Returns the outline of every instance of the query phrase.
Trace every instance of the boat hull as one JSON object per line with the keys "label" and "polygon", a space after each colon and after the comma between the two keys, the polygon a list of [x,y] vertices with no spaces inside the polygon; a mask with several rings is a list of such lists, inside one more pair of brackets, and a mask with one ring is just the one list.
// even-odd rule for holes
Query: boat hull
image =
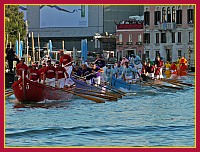
{"label": "boat hull", "polygon": [[15,82],[14,82],[12,86],[15,96],[19,102],[32,102],[30,103],[36,102],[40,102],[46,100],[69,100],[72,98],[72,94],[70,94],[64,91],[56,89],[57,88],[52,88],[36,82],[31,81],[28,79],[27,78],[23,79],[22,78]]}
{"label": "boat hull", "polygon": [[139,91],[141,88],[142,87],[138,84],[130,84],[121,79],[118,79],[114,77],[112,77],[111,86],[117,89],[121,89],[121,88],[133,91]]}

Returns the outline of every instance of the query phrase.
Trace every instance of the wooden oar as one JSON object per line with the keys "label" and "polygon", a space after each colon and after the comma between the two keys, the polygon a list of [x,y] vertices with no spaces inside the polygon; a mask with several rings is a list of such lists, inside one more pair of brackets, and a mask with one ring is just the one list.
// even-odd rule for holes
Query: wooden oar
{"label": "wooden oar", "polygon": [[107,99],[109,101],[117,101],[117,98],[105,95],[100,94],[96,94],[88,92],[82,92],[74,90],[76,94],[77,93],[80,93],[78,94],[83,93],[85,94],[83,95],[88,95],[101,98]]}
{"label": "wooden oar", "polygon": [[[122,98],[122,95],[118,93],[119,94],[114,94],[107,91],[104,91],[104,93],[110,95],[110,96],[114,96],[118,98]],[[100,91],[102,91],[102,88],[96,87],[98,86],[93,86],[94,88]],[[77,82],[78,84],[84,86],[84,87],[88,87],[88,85],[86,83],[85,85]],[[82,77],[80,77],[75,75],[75,77],[80,78]]]}
{"label": "wooden oar", "polygon": [[[116,98],[122,98],[122,96],[117,94],[111,94],[110,92],[110,94],[107,92],[101,92],[89,89],[77,88],[78,87],[74,88],[77,90],[84,91],[84,93],[87,92],[97,93],[103,95],[110,96]],[[99,88],[98,87],[98,89],[99,89]]]}
{"label": "wooden oar", "polygon": [[8,97],[14,94],[12,93],[14,92],[8,92],[10,93],[6,93],[5,96]]}
{"label": "wooden oar", "polygon": [[193,74],[187,73],[187,75],[191,76],[195,76],[195,74]]}
{"label": "wooden oar", "polygon": [[76,93],[73,91],[60,88],[52,87],[44,85],[46,86],[44,87],[55,88],[53,89],[58,90],[72,94],[86,99],[93,101],[97,103],[105,103],[105,101],[101,99],[92,97],[88,95],[84,95],[82,94]]}
{"label": "wooden oar", "polygon": [[[120,90],[116,89],[107,83],[106,85],[108,86],[105,86],[100,84],[98,85],[104,88],[114,92],[121,95],[126,95],[126,93]],[[106,87],[109,86],[111,88]]]}

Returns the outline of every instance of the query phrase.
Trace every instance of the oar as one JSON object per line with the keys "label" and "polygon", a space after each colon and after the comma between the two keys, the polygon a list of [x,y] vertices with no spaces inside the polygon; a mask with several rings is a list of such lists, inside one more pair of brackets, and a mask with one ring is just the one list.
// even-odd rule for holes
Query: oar
{"label": "oar", "polygon": [[[110,94],[107,92],[101,92],[93,90],[89,89],[91,90],[87,89],[79,88],[76,87],[75,89],[77,90],[84,91],[84,93],[87,92],[97,93],[103,95],[110,96],[114,98],[122,98],[122,96],[115,94]],[[99,89],[99,88],[98,87],[98,89]]]}
{"label": "oar", "polygon": [[195,74],[193,74],[187,73],[187,75],[191,76],[195,76]]}
{"label": "oar", "polygon": [[12,93],[14,92],[8,92],[10,93],[6,93],[5,96],[8,97],[14,94]]}
{"label": "oar", "polygon": [[[122,96],[118,93],[119,94],[114,94],[106,91],[103,93],[110,95],[110,96],[114,96],[118,98],[122,98]],[[77,83],[80,85],[85,86],[83,87],[88,87],[88,84],[84,84],[76,82]],[[100,90],[98,91],[102,91],[102,88],[98,88],[97,86],[93,86],[94,88]],[[81,77],[74,75],[75,77],[80,78],[81,78]]]}
{"label": "oar", "polygon": [[97,97],[107,99],[109,101],[117,101],[117,98],[105,95],[100,94],[96,94],[88,92],[82,92],[74,90],[76,94],[77,93],[84,93],[84,95],[88,95]]}
{"label": "oar", "polygon": [[53,88],[56,90],[61,90],[61,91],[69,93],[83,98],[93,101],[97,103],[105,103],[105,101],[101,99],[95,98],[90,96],[77,93],[73,92],[75,91],[67,90],[63,89],[54,87],[46,86],[45,84],[46,87]]}
{"label": "oar", "polygon": [[[106,85],[108,86],[105,86],[100,84],[98,85],[104,88],[114,92],[121,95],[125,95],[126,93],[120,90],[114,88],[110,85],[107,83]],[[109,86],[111,88],[106,87]]]}

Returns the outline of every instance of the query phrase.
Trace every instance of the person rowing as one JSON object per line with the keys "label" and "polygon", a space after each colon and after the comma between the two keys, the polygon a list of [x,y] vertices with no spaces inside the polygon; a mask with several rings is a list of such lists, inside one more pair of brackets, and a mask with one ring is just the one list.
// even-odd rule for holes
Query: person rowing
{"label": "person rowing", "polygon": [[92,72],[94,73],[93,76],[93,80],[95,85],[100,85],[101,81],[101,79],[100,75],[101,71],[102,71],[100,67],[95,64],[92,64]]}
{"label": "person rowing", "polygon": [[114,69],[112,68],[110,64],[108,64],[106,70],[105,68],[104,74],[105,80],[104,78],[105,82],[106,82],[110,84],[111,84],[111,79],[114,73]]}
{"label": "person rowing", "polygon": [[66,73],[67,72],[69,77],[66,79],[65,84],[66,86],[70,86],[74,84],[74,83],[71,79],[70,77],[73,69],[72,64],[72,59],[70,55],[66,54],[65,55],[63,50],[61,50],[59,51],[60,57],[60,64],[66,69]]}
{"label": "person rowing", "polygon": [[16,74],[19,80],[22,76],[22,72],[24,71],[24,76],[27,76],[28,68],[28,67],[25,63],[25,58],[21,58],[20,62],[16,65]]}
{"label": "person rowing", "polygon": [[122,77],[124,80],[125,81],[128,83],[132,83],[132,82],[135,77],[135,72],[134,70],[131,66],[130,67],[128,62],[125,62],[125,65],[122,73]]}
{"label": "person rowing", "polygon": [[86,81],[86,83],[91,85],[92,84],[92,80],[93,76],[92,69],[86,66],[88,65],[84,64],[82,66],[82,77],[85,77]]}
{"label": "person rowing", "polygon": [[51,60],[48,60],[47,62],[47,66],[44,71],[43,79],[44,80],[43,83],[44,85],[46,81],[46,84],[50,86],[55,87],[55,79],[56,71],[55,67],[51,64]]}
{"label": "person rowing", "polygon": [[31,69],[30,67],[28,71],[29,79],[34,82],[39,82],[40,74],[39,69],[38,71],[36,63],[33,63]]}
{"label": "person rowing", "polygon": [[65,68],[61,66],[62,65],[58,62],[60,61],[56,61],[55,67],[56,73],[56,81],[57,79],[56,86],[59,88],[64,88],[65,84],[65,78],[68,78],[69,77],[68,73],[67,73]]}
{"label": "person rowing", "polygon": [[44,72],[46,67],[46,63],[43,63],[41,68],[39,70],[40,75],[40,79],[39,79],[41,84],[45,83],[44,82]]}
{"label": "person rowing", "polygon": [[117,64],[114,68],[114,74],[116,78],[122,78],[123,66],[122,67],[119,60],[116,64]]}

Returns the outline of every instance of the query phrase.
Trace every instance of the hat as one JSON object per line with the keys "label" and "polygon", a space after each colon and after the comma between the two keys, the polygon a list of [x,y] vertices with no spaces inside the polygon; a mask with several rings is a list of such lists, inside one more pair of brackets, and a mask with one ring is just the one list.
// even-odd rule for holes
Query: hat
{"label": "hat", "polygon": [[51,60],[47,60],[47,64],[49,61],[51,64]]}

